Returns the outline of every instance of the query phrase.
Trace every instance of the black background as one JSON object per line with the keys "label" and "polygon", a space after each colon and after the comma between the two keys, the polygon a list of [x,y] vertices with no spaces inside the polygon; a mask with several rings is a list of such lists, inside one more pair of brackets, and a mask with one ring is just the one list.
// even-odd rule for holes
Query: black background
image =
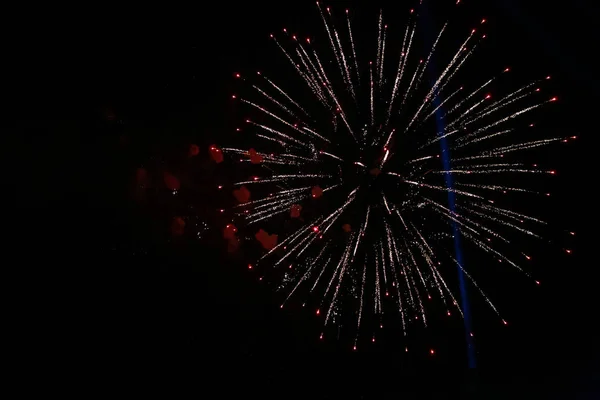
{"label": "black background", "polygon": [[[599,38],[594,29],[595,9],[582,0],[565,3],[494,1],[484,6],[465,3],[468,12],[453,21],[469,26],[483,16],[489,19],[488,31],[499,59],[507,58],[509,64],[553,75],[553,90],[561,99],[560,127],[582,139],[553,153],[548,163],[559,171],[553,199],[539,207],[557,225],[577,232],[576,239],[558,236],[556,248],[541,256],[535,267],[544,279],[537,295],[524,295],[525,289],[499,291],[510,312],[510,327],[489,325],[478,342],[478,371],[466,371],[460,335],[443,330],[412,340],[416,352],[406,355],[395,344],[379,343],[375,349],[353,354],[345,344],[318,342],[319,323],[310,312],[280,310],[272,292],[261,286],[245,268],[243,260],[232,260],[224,256],[218,233],[207,233],[202,241],[189,234],[176,242],[169,237],[170,218],[183,213],[218,226],[219,198],[212,194],[220,176],[207,158],[206,148],[236,126],[230,103],[233,72],[279,61],[267,35],[286,26],[322,35],[315,6],[307,3],[280,5],[216,2],[184,6],[166,5],[131,9],[105,4],[78,10],[54,8],[32,12],[15,11],[7,52],[9,71],[4,77],[10,117],[5,120],[10,146],[19,156],[6,168],[8,196],[15,196],[15,207],[7,219],[16,239],[20,269],[26,271],[23,287],[14,298],[15,308],[26,303],[28,312],[16,313],[35,328],[22,330],[31,346],[36,345],[49,367],[63,361],[75,366],[87,387],[109,388],[118,383],[147,389],[146,378],[155,375],[160,383],[173,374],[194,385],[196,393],[208,396],[242,395],[287,398],[305,393],[316,398],[378,398],[412,392],[418,397],[434,392],[445,398],[455,393],[472,393],[475,398],[501,398],[526,392],[533,398],[574,398],[597,387],[598,348],[595,317],[594,257],[583,256],[589,230],[579,221],[592,219],[593,178],[583,151],[593,145],[598,63],[593,50]],[[177,202],[159,190],[142,206],[132,198],[132,180],[138,166],[152,171],[169,170],[177,174],[186,188]],[[201,155],[190,165],[185,156],[190,143],[199,144]],[[389,19],[410,7],[384,6]],[[353,2],[332,2],[332,7],[359,10]],[[73,388],[80,377],[53,381]],[[434,358],[426,353],[433,344],[440,349]],[[379,4],[373,3],[363,9],[375,14]],[[573,248],[574,255],[565,258],[562,247]]]}

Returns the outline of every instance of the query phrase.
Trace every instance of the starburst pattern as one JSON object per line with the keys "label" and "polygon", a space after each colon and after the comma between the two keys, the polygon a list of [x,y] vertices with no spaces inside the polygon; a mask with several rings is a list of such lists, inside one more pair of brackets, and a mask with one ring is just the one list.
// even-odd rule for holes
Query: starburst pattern
{"label": "starburst pattern", "polygon": [[[463,244],[530,276],[521,263],[531,257],[515,250],[517,234],[536,238],[546,222],[494,203],[490,193],[522,193],[545,196],[528,187],[525,175],[551,175],[555,173],[519,160],[518,155],[528,150],[571,138],[537,138],[525,117],[558,99],[544,93],[543,84],[551,78],[545,76],[510,91],[500,90],[510,86],[510,68],[502,68],[479,84],[470,79],[456,80],[486,37],[479,28],[469,29],[442,69],[436,71],[432,64],[444,57],[448,24],[442,25],[427,53],[421,54],[418,10],[410,10],[410,19],[402,33],[401,47],[390,45],[391,31],[380,12],[373,54],[360,55],[352,32],[352,14],[347,10],[339,15],[317,3],[324,37],[303,39],[287,31],[269,37],[283,57],[278,68],[288,68],[289,78],[279,84],[264,73],[234,74],[242,84],[233,98],[251,112],[242,134],[252,137],[253,148],[223,147],[222,152],[232,158],[248,176],[234,183],[239,204],[233,209],[235,226],[252,235],[257,231],[273,240],[263,251],[249,267],[277,280],[284,294],[282,308],[294,297],[311,304],[317,303],[316,311],[326,325],[351,320],[358,339],[365,316],[397,312],[404,333],[412,322],[428,325],[427,302],[438,298],[449,316],[454,311],[463,314],[459,301],[441,266],[442,262],[461,271],[503,323],[498,309],[451,249],[458,234]],[[499,93],[492,96],[489,91],[495,86]]]}

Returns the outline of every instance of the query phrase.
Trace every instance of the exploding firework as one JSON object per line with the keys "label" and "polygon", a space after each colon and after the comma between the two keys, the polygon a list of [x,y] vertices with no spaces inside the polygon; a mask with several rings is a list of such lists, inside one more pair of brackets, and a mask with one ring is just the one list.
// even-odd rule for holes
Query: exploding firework
{"label": "exploding firework", "polygon": [[[545,77],[492,97],[489,89],[509,87],[510,68],[500,68],[486,80],[457,79],[485,38],[479,28],[467,30],[462,42],[445,58],[447,23],[442,26],[424,53],[417,28],[419,10],[410,10],[409,22],[399,35],[401,46],[391,46],[391,32],[380,12],[371,54],[361,54],[354,41],[351,12],[337,14],[317,3],[318,14],[324,27],[322,39],[302,39],[287,30],[269,37],[287,64],[289,75],[282,83],[262,72],[234,74],[241,85],[232,98],[250,112],[241,133],[253,146],[211,146],[211,153],[217,162],[223,161],[223,154],[239,165],[233,191],[238,203],[231,211],[233,220],[224,230],[233,250],[248,236],[262,245],[261,252],[248,267],[259,274],[260,280],[276,280],[283,295],[282,309],[294,296],[301,304],[313,307],[325,324],[351,324],[358,339],[367,319],[376,321],[383,313],[396,313],[405,335],[411,324],[428,325],[428,304],[436,300],[447,312],[465,315],[448,275],[459,270],[504,324],[499,312],[455,250],[460,237],[463,246],[517,270],[537,283],[520,263],[531,257],[515,250],[515,235],[535,237],[546,222],[494,203],[494,193],[536,193],[522,176],[555,174],[516,158],[521,152],[571,138],[534,138],[529,122],[522,118],[557,99],[544,93]],[[436,72],[433,61],[447,58],[447,63]],[[515,137],[514,133],[522,128],[530,130]]]}

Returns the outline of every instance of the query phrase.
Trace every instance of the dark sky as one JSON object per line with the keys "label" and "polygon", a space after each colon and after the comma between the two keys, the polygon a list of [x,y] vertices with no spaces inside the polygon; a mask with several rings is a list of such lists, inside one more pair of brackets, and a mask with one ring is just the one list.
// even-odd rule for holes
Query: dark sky
{"label": "dark sky", "polygon": [[[303,311],[280,312],[272,291],[261,286],[241,266],[245,261],[225,258],[217,233],[207,233],[202,241],[189,234],[176,241],[169,236],[169,222],[177,214],[218,225],[219,198],[210,194],[220,176],[207,159],[206,148],[234,126],[230,101],[233,72],[273,63],[275,50],[269,46],[268,34],[285,26],[322,35],[315,7],[308,3],[279,5],[219,2],[182,6],[165,5],[126,9],[119,6],[99,5],[78,11],[53,9],[29,18],[25,12],[14,12],[25,22],[15,25],[5,85],[11,98],[7,130],[14,153],[25,156],[7,170],[10,188],[16,199],[14,230],[23,260],[42,267],[32,268],[28,278],[42,299],[24,298],[43,337],[30,332],[27,336],[47,350],[61,342],[77,347],[79,359],[106,375],[105,383],[117,374],[125,383],[147,372],[182,370],[202,394],[208,391],[288,398],[305,391],[315,398],[391,398],[396,391],[449,394],[473,390],[476,398],[500,398],[525,391],[533,398],[576,398],[575,393],[593,387],[598,355],[593,289],[595,261],[584,254],[588,238],[581,220],[591,217],[588,169],[583,152],[595,129],[593,106],[598,95],[595,19],[599,14],[585,1],[537,5],[497,0],[484,6],[467,6],[468,12],[454,21],[465,26],[486,16],[494,53],[488,63],[507,58],[508,65],[553,76],[553,89],[562,101],[556,129],[578,135],[582,141],[552,153],[547,163],[560,170],[551,202],[536,206],[560,227],[578,232],[577,239],[566,244],[575,252],[569,259],[559,252],[568,237],[554,235],[553,251],[542,251],[535,268],[544,279],[537,296],[520,287],[495,290],[504,297],[511,314],[510,329],[481,322],[483,335],[478,346],[480,367],[476,374],[465,372],[460,324],[449,324],[409,342],[422,353],[405,356],[391,335],[373,350],[351,355],[344,343],[318,343],[319,322]],[[179,201],[156,190],[142,206],[132,198],[132,180],[138,166],[158,175],[167,170],[179,175],[185,188]],[[200,145],[200,156],[192,162],[184,157],[191,142]],[[359,9],[351,2],[339,1],[333,7]],[[388,18],[406,10],[385,6]],[[435,359],[425,354],[431,345],[440,349]],[[365,12],[375,13],[379,2],[370,2]]]}

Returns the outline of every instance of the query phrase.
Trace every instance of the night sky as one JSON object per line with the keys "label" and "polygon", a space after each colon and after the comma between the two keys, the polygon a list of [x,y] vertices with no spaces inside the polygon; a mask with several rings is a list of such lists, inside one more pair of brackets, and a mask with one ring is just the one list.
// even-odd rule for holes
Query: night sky
{"label": "night sky", "polygon": [[[487,59],[480,62],[483,72],[506,67],[552,75],[551,89],[560,99],[559,107],[547,115],[561,136],[577,135],[580,141],[539,152],[543,163],[557,170],[551,198],[524,205],[551,221],[556,230],[576,231],[576,237],[549,233],[550,244],[535,249],[534,268],[543,284],[536,289],[514,275],[491,276],[492,289],[511,323],[506,327],[493,318],[472,291],[471,301],[477,334],[478,370],[467,372],[461,321],[447,321],[406,342],[388,333],[370,349],[353,354],[347,342],[318,341],[322,321],[298,307],[281,312],[277,296],[245,268],[246,260],[227,255],[219,229],[202,232],[201,223],[220,228],[221,197],[214,192],[222,175],[208,156],[208,146],[232,134],[241,115],[232,108],[233,73],[283,62],[267,35],[284,27],[306,34],[324,36],[316,8],[309,2],[279,6],[221,2],[183,6],[130,9],[97,5],[70,17],[72,10],[43,10],[13,30],[16,39],[9,47],[12,78],[4,77],[12,100],[6,125],[11,148],[22,157],[6,170],[16,203],[9,218],[22,260],[14,267],[28,270],[24,287],[43,296],[17,296],[15,304],[26,304],[35,327],[25,336],[42,350],[76,347],[76,358],[108,387],[117,382],[133,383],[149,375],[176,374],[195,385],[198,394],[210,397],[245,396],[292,399],[304,392],[315,398],[398,398],[398,393],[440,394],[438,399],[471,392],[471,398],[503,398],[525,392],[532,398],[579,398],[576,393],[598,393],[597,301],[594,297],[596,256],[586,254],[589,229],[582,222],[597,217],[591,209],[595,179],[583,154],[597,129],[598,61],[593,49],[599,38],[593,21],[599,14],[584,0],[524,6],[515,0],[493,0],[484,7],[465,4],[466,13],[450,22],[469,27],[483,17],[489,19]],[[136,169],[144,168],[158,182],[164,171],[177,175],[183,187],[177,197],[157,184],[143,194],[135,189]],[[170,221],[179,215],[187,220],[185,235],[174,239]],[[390,24],[410,6],[385,6],[384,12]],[[357,2],[335,1],[332,8],[358,10]],[[376,16],[379,1],[359,9]],[[190,144],[198,144],[200,155],[188,158]],[[415,352],[403,353],[407,342]]]}

